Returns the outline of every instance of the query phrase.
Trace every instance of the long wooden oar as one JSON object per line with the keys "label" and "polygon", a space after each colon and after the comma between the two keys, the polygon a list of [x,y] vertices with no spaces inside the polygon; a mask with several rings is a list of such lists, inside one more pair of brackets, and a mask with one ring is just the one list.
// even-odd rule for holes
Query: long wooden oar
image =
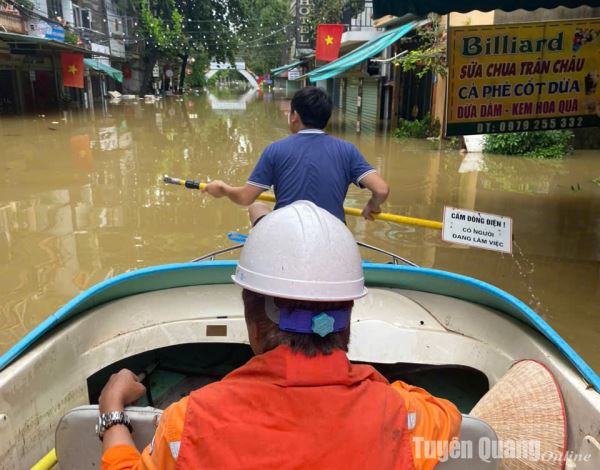
{"label": "long wooden oar", "polygon": [[[374,219],[397,223],[400,224],[405,224],[441,230],[444,225],[440,222],[431,220],[386,213],[373,214]],[[192,180],[187,180],[171,177],[166,175],[162,178],[164,182],[170,184],[180,185],[190,189],[203,189],[206,187],[206,183],[202,183]],[[356,208],[344,207],[344,211],[346,215],[357,216],[361,216],[361,209]],[[257,198],[261,200],[271,202],[275,202],[275,195],[267,193],[262,193]]]}

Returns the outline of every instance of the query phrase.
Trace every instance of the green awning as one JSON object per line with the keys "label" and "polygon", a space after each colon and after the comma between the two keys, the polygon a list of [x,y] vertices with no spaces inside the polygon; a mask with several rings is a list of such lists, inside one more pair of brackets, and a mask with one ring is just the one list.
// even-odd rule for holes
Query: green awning
{"label": "green awning", "polygon": [[305,60],[301,60],[296,62],[272,69],[271,70],[271,76],[274,77],[278,76],[287,71],[293,68],[306,62]]}
{"label": "green awning", "polygon": [[600,0],[484,0],[373,0],[373,18],[376,19],[388,15],[402,16],[411,13],[422,17],[429,13],[446,14],[452,12],[469,12],[475,10],[485,11],[496,10],[511,11],[519,9],[525,9],[531,11],[540,8],[552,9],[561,6],[572,8],[583,6],[600,7]]}
{"label": "green awning", "polygon": [[307,76],[311,82],[325,80],[337,76],[356,65],[378,54],[385,49],[407,34],[416,27],[428,22],[427,19],[422,21],[413,21],[383,34],[357,48],[338,59],[308,73]]}
{"label": "green awning", "polygon": [[85,66],[86,65],[97,71],[103,72],[105,73],[117,81],[121,83],[123,82],[123,73],[120,71],[104,63],[94,59],[87,59],[88,58],[84,59]]}

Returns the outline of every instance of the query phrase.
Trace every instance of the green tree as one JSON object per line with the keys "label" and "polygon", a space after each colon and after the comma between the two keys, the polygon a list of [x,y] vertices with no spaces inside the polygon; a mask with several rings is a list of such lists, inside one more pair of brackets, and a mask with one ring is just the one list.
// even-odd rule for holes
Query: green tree
{"label": "green tree", "polygon": [[289,39],[293,29],[293,24],[290,17],[288,1],[284,0],[243,0],[243,5],[245,20],[242,26],[236,33],[240,45],[239,56],[244,59],[248,68],[255,73],[264,73],[277,66],[287,59],[287,53],[290,43]]}
{"label": "green tree", "polygon": [[441,24],[439,15],[430,15],[431,22],[418,28],[414,38],[406,38],[404,42],[411,42],[415,45],[404,55],[395,60],[394,64],[401,67],[404,72],[415,71],[418,78],[421,78],[429,72],[443,76],[447,76],[446,45],[446,34],[445,27]]}
{"label": "green tree", "polygon": [[205,73],[210,63],[210,59],[205,51],[194,54],[190,59],[190,62],[192,62],[192,73],[188,81],[188,85],[191,87],[202,88],[206,86],[207,81],[205,77]]}
{"label": "green tree", "polygon": [[207,56],[220,61],[233,61],[237,45],[237,38],[234,32],[244,24],[244,11],[241,0],[136,0],[140,19],[139,30],[145,42],[144,55],[145,66],[142,91],[149,91],[152,75],[152,70],[159,57],[181,60],[181,69],[179,87],[183,87],[186,67],[190,56],[199,57]]}
{"label": "green tree", "polygon": [[311,37],[316,38],[317,24],[337,24],[342,22],[342,20],[345,12],[347,16],[354,17],[364,10],[365,4],[364,0],[313,0],[311,12],[309,16],[309,28]]}

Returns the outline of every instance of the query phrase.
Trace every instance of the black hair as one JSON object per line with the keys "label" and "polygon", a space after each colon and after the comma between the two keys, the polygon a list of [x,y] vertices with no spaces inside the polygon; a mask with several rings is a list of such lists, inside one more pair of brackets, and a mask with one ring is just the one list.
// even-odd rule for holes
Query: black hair
{"label": "black hair", "polygon": [[296,111],[299,115],[302,122],[305,127],[310,128],[324,129],[326,126],[332,114],[332,102],[329,96],[323,89],[314,86],[310,86],[301,89],[295,93],[291,101],[291,112]]}
{"label": "black hair", "polygon": [[[242,295],[244,306],[245,317],[256,325],[260,332],[260,341],[263,351],[269,351],[280,345],[285,345],[291,348],[293,352],[301,353],[308,357],[313,357],[319,354],[329,355],[336,350],[341,350],[347,352],[350,336],[350,327],[340,332],[328,334],[324,337],[314,334],[294,333],[280,330],[277,324],[269,319],[265,310],[265,296],[248,290],[244,288]],[[274,298],[275,303],[278,307],[297,308],[318,311],[352,308],[354,301],[330,302],[311,302]]]}

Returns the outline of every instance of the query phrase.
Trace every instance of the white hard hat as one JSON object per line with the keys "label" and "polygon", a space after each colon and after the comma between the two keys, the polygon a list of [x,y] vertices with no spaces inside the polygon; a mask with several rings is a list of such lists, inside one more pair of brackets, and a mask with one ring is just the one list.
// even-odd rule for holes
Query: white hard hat
{"label": "white hard hat", "polygon": [[289,299],[313,301],[341,301],[357,299],[366,295],[360,254],[354,237],[345,225],[333,215],[309,201],[297,201],[267,215],[252,229],[242,251],[233,281],[245,289],[269,296]]}

